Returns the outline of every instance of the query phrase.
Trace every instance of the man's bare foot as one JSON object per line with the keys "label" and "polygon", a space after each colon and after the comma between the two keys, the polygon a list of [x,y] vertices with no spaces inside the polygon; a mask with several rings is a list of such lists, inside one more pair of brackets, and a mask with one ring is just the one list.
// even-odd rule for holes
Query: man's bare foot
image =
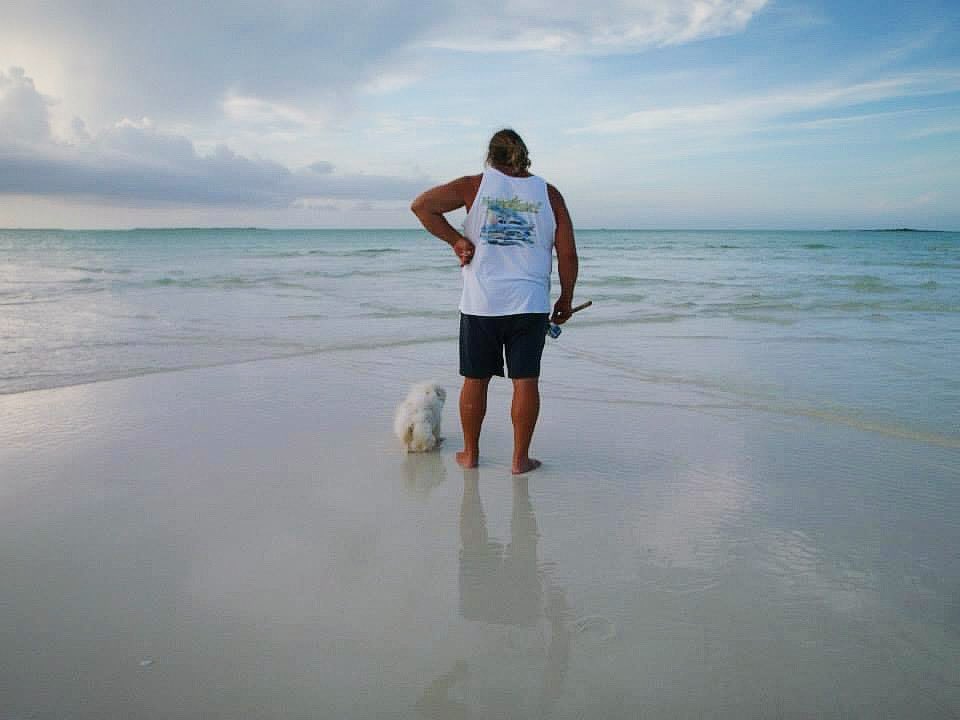
{"label": "man's bare foot", "polygon": [[526,473],[534,470],[541,466],[541,461],[527,457],[529,458],[519,461],[514,461],[512,469],[512,474],[517,475]]}
{"label": "man's bare foot", "polygon": [[465,450],[456,453],[455,457],[458,464],[462,467],[467,469],[476,468],[478,465],[478,453],[474,452],[469,452]]}

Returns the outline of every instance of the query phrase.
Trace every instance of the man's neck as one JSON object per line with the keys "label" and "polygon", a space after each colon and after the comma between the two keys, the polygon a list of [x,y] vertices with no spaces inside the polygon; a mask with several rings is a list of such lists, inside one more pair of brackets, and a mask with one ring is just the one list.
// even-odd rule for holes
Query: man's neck
{"label": "man's neck", "polygon": [[501,166],[493,163],[492,167],[502,173],[509,176],[516,177],[530,177],[533,175],[526,170],[520,171],[515,170]]}

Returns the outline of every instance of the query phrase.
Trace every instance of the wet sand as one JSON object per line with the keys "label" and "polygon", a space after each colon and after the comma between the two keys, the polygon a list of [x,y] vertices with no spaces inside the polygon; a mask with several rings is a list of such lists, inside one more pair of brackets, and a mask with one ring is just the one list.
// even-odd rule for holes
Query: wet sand
{"label": "wet sand", "polygon": [[[445,343],[384,351],[339,353],[170,373],[0,397],[0,719],[107,718],[876,717],[949,717],[960,713],[960,450],[914,439],[891,437],[827,420],[717,404],[657,382],[617,395],[615,370],[607,377],[577,377],[576,357],[555,355],[545,371],[542,417],[532,452],[545,466],[521,479],[511,478],[507,383],[494,381],[478,471],[462,471],[453,460],[459,441],[452,349]],[[392,412],[410,383],[434,377],[448,388],[441,452],[407,457],[390,434]]]}

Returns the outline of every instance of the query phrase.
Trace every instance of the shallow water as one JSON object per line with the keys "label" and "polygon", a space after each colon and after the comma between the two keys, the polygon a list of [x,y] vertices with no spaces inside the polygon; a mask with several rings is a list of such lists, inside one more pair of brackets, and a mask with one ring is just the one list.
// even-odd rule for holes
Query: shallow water
{"label": "shallow water", "polygon": [[[578,298],[594,300],[594,307],[577,318],[555,347],[555,354],[573,353],[579,358],[577,379],[601,378],[591,385],[618,395],[638,380],[708,395],[716,402],[817,416],[955,447],[960,446],[960,389],[955,358],[960,354],[960,233],[836,232],[580,231],[577,238],[582,258]],[[440,242],[416,231],[163,230],[118,232],[0,231],[0,394],[170,370],[355,349],[443,343],[455,334],[459,281],[455,260]]]}

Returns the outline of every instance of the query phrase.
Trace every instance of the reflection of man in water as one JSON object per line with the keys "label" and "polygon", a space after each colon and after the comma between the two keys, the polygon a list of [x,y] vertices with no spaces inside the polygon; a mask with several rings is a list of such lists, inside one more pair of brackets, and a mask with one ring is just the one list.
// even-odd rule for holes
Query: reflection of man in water
{"label": "reflection of man in water", "polygon": [[[537,700],[530,699],[531,688],[517,688],[532,702],[524,707],[523,699],[509,693],[483,694],[481,717],[515,717],[546,718],[551,716],[553,707],[562,692],[569,661],[570,649],[569,611],[563,589],[553,585],[548,577],[539,572],[537,562],[538,531],[525,478],[514,479],[510,543],[506,545],[490,540],[478,485],[478,472],[468,469],[464,474],[464,491],[460,516],[461,543],[459,577],[461,615],[466,619],[504,625],[533,626],[543,617],[549,622],[549,639],[543,671],[543,683]],[[417,711],[425,718],[450,720],[473,717],[469,703],[461,699],[477,689],[485,689],[482,676],[470,681],[473,672],[464,660],[459,660],[452,669],[436,679],[425,690],[416,704]]]}
{"label": "reflection of man in water", "polygon": [[457,662],[452,670],[436,679],[422,694],[415,707],[420,714],[427,718],[439,720],[468,720],[471,716],[469,709],[465,703],[451,698],[448,692],[467,675],[467,664],[462,660]]}
{"label": "reflection of man in water", "polygon": [[490,540],[487,533],[486,521],[479,493],[477,473],[464,473],[464,491],[460,519],[461,543],[459,579],[461,615],[466,619],[506,625],[534,625],[541,616],[541,583],[537,566],[537,550],[538,532],[529,497],[527,479],[514,479],[510,543],[506,545]]}
{"label": "reflection of man in water", "polygon": [[550,716],[553,706],[562,693],[569,662],[571,634],[567,626],[568,612],[564,590],[557,588],[550,588],[547,592],[548,597],[545,614],[550,623],[550,638],[544,672],[544,680],[539,709],[540,716],[545,718]]}

